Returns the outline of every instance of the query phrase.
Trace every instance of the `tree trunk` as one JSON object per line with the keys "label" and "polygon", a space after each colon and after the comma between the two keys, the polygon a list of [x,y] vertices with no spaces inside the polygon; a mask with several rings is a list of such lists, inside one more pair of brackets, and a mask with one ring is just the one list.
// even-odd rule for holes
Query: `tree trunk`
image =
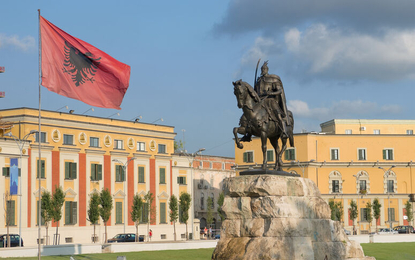
{"label": "tree trunk", "polygon": [[7,247],[10,247],[11,244],[10,243],[9,226],[9,223],[7,223],[7,234],[6,238],[7,240]]}
{"label": "tree trunk", "polygon": [[49,224],[45,223],[46,225],[45,229],[46,227],[46,245],[48,245],[48,225]]}
{"label": "tree trunk", "polygon": [[135,227],[136,225],[136,235],[135,242],[139,242],[138,231],[138,224],[136,223]]}
{"label": "tree trunk", "polygon": [[105,227],[105,243],[107,243],[107,223],[106,222],[104,223]]}
{"label": "tree trunk", "polygon": [[59,221],[57,221],[56,224],[57,224],[56,229],[55,241],[56,239],[55,244],[56,245],[58,245],[58,241],[59,241],[58,237],[58,233]]}
{"label": "tree trunk", "polygon": [[93,243],[96,243],[95,239],[96,235],[96,224],[94,224],[94,230],[93,239]]}
{"label": "tree trunk", "polygon": [[186,221],[186,240],[188,240],[188,225]]}
{"label": "tree trunk", "polygon": [[174,228],[174,241],[176,241],[176,232],[175,221],[173,222]]}

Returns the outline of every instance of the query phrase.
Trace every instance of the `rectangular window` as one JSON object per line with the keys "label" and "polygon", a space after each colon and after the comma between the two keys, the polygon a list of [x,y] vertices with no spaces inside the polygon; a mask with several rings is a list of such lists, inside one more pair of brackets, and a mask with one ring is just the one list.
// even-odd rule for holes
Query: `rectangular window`
{"label": "rectangular window", "polygon": [[[40,137],[41,135],[41,143],[46,143],[46,132],[41,132]],[[39,134],[37,131],[35,134],[35,142],[39,142]]]}
{"label": "rectangular window", "polygon": [[272,150],[268,150],[266,155],[267,157],[267,162],[271,162],[274,161],[274,151]]}
{"label": "rectangular window", "polygon": [[115,174],[116,172],[115,181],[117,182],[121,182],[125,181],[125,176],[122,165],[115,165]]}
{"label": "rectangular window", "polygon": [[145,183],[145,168],[141,166],[139,166],[138,169],[138,182],[141,183]]}
{"label": "rectangular window", "polygon": [[362,191],[362,190],[366,190],[366,180],[360,180],[359,183],[360,184],[359,187],[360,187],[359,190]]}
{"label": "rectangular window", "polygon": [[163,168],[160,168],[159,171],[159,176],[160,182],[158,183],[162,184],[166,184],[165,175],[165,170],[167,169]]}
{"label": "rectangular window", "polygon": [[117,202],[115,203],[116,209],[116,224],[122,224],[123,222],[123,217],[122,219],[123,214],[122,209],[122,202]]}
{"label": "rectangular window", "polygon": [[71,201],[65,201],[65,224],[69,225],[73,225],[77,223],[77,202]]}
{"label": "rectangular window", "polygon": [[406,134],[409,135],[413,135],[413,130],[406,130]]}
{"label": "rectangular window", "polygon": [[388,221],[395,221],[395,208],[388,208]]}
{"label": "rectangular window", "polygon": [[165,154],[166,152],[166,145],[162,144],[159,144],[158,147],[158,153],[162,153]]}
{"label": "rectangular window", "polygon": [[137,151],[146,151],[145,148],[145,142],[137,142]]}
{"label": "rectangular window", "polygon": [[366,222],[368,221],[367,218],[368,210],[365,208],[361,208],[360,211],[360,218],[362,222]]}
{"label": "rectangular window", "polygon": [[[45,160],[41,160],[40,171],[40,176],[43,180],[45,177]],[[38,159],[36,164],[37,170],[37,178],[39,178],[39,161]]]}
{"label": "rectangular window", "polygon": [[339,193],[339,180],[332,180],[332,192],[335,193]]}
{"label": "rectangular window", "polygon": [[102,180],[102,165],[100,164],[91,164],[91,181],[95,181]]}
{"label": "rectangular window", "polygon": [[178,177],[177,178],[177,183],[179,184],[186,185],[186,177],[184,176],[180,176]]}
{"label": "rectangular window", "polygon": [[389,193],[393,193],[394,191],[394,180],[388,180],[387,183],[387,192]]}
{"label": "rectangular window", "polygon": [[285,152],[285,160],[290,161],[295,160],[295,149],[293,148],[288,148]]}
{"label": "rectangular window", "polygon": [[339,149],[335,148],[336,149],[331,149],[331,160],[339,160]]}
{"label": "rectangular window", "polygon": [[65,179],[68,180],[72,180],[77,178],[77,163],[69,162],[65,162]]}
{"label": "rectangular window", "polygon": [[90,147],[99,147],[99,138],[95,137],[90,137]]}
{"label": "rectangular window", "polygon": [[386,160],[393,160],[393,149],[384,149],[383,152],[383,159]]}
{"label": "rectangular window", "polygon": [[63,136],[63,144],[66,145],[71,145],[75,144],[73,142],[73,135],[69,135],[65,134]]}
{"label": "rectangular window", "polygon": [[114,149],[121,149],[125,148],[123,146],[123,140],[114,140]]}
{"label": "rectangular window", "polygon": [[253,163],[254,160],[253,151],[247,151],[249,152],[245,152],[243,155],[243,162],[248,163]]}
{"label": "rectangular window", "polygon": [[345,132],[345,134],[352,134],[352,130],[350,129],[346,129]]}
{"label": "rectangular window", "polygon": [[167,223],[166,220],[166,204],[165,202],[161,202],[160,205],[160,222],[161,224],[165,224]]}
{"label": "rectangular window", "polygon": [[373,134],[378,135],[380,134],[380,129],[374,129],[373,132]]}
{"label": "rectangular window", "polygon": [[148,221],[148,203],[143,203],[142,212],[140,219],[140,223],[147,223]]}
{"label": "rectangular window", "polygon": [[13,200],[8,200],[7,203],[7,211],[6,222],[8,221],[9,226],[14,226],[15,224],[15,201]]}
{"label": "rectangular window", "polygon": [[366,160],[366,149],[358,149],[358,160]]}

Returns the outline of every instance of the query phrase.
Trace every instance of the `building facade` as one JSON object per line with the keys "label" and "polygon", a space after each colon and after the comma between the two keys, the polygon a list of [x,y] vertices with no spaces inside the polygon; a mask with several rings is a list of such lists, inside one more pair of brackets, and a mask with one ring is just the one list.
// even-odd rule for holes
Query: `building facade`
{"label": "building facade", "polygon": [[[332,120],[321,124],[322,131],[318,133],[309,133],[295,134],[294,139],[295,147],[289,147],[282,157],[284,164],[283,169],[313,180],[319,188],[323,198],[328,202],[332,200],[342,203],[343,209],[342,221],[346,229],[352,230],[354,223],[356,227],[356,231],[362,233],[373,232],[376,226],[385,227],[409,224],[405,217],[406,213],[405,204],[409,201],[413,207],[414,186],[413,165],[415,158],[415,136],[412,131],[415,127],[415,120]],[[244,149],[235,148],[235,155],[238,172],[251,168],[261,167],[262,161],[262,154],[259,138],[254,138],[252,142],[244,144]],[[380,220],[369,223],[366,216],[366,204],[373,201],[377,198],[382,206]],[[349,210],[351,201],[356,202],[358,207],[358,218],[353,222],[350,217]],[[268,142],[268,153],[269,169],[275,162],[275,154]]]}
{"label": "building facade", "polygon": [[[10,226],[10,233],[21,233],[26,246],[36,245],[38,228],[38,206],[39,192],[48,191],[52,193],[58,185],[65,191],[65,202],[62,208],[62,218],[59,224],[60,243],[91,243],[93,234],[93,227],[87,218],[90,197],[92,193],[108,189],[113,197],[113,210],[108,224],[108,238],[122,232],[135,233],[135,227],[130,215],[134,195],[138,194],[142,197],[150,191],[154,197],[153,206],[156,210],[155,217],[150,219],[149,227],[152,231],[152,240],[173,240],[173,224],[169,220],[169,200],[172,194],[179,196],[182,191],[192,194],[191,186],[180,183],[178,174],[189,179],[192,171],[186,170],[177,173],[173,171],[174,127],[155,124],[151,124],[51,111],[42,111],[41,132],[29,135],[23,147],[21,155],[17,144],[31,131],[38,131],[38,110],[27,108],[14,109],[0,110],[3,125],[8,127],[0,128],[0,166],[3,170],[0,192],[6,195],[10,190],[10,162],[12,158],[22,158],[19,196],[15,196],[1,202],[3,207],[7,203],[12,213],[13,222]],[[97,229],[97,241],[104,242],[104,225],[100,219]],[[187,229],[184,224],[176,223],[176,232],[179,240]],[[140,223],[138,233],[147,239],[148,227],[146,223]],[[0,215],[2,233],[6,233],[6,224],[5,213]],[[46,230],[42,227],[42,242],[45,243]],[[54,229],[50,228],[49,236],[53,235]],[[192,213],[188,222],[193,223]],[[42,167],[37,167],[39,159]],[[11,138],[8,133],[12,134],[16,139]],[[53,222],[52,227],[57,225]]]}

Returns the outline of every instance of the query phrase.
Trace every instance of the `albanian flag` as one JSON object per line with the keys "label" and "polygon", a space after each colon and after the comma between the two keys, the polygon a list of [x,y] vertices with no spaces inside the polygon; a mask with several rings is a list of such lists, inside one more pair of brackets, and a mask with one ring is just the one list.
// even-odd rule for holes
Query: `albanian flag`
{"label": "albanian flag", "polygon": [[51,91],[61,95],[81,101],[92,106],[107,108],[121,109],[120,106],[129,85],[130,71],[130,66],[120,62],[110,56],[104,52],[89,44],[68,34],[42,17],[40,17],[42,51],[41,50],[42,61],[41,65],[42,71],[42,85]]}

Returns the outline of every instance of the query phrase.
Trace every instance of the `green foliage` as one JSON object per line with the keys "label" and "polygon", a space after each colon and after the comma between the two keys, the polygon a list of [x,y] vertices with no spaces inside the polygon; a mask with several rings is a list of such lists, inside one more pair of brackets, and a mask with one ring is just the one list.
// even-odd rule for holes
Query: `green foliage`
{"label": "green foliage", "polygon": [[208,196],[207,203],[207,216],[206,221],[209,227],[213,222],[213,207],[214,205],[213,206],[214,201],[213,203],[213,198],[209,197]]}
{"label": "green foliage", "polygon": [[148,209],[147,212],[148,216],[147,214],[146,218],[149,219],[148,224],[150,224],[150,222],[154,222],[156,217],[156,209],[154,205],[153,206],[154,197],[153,192],[152,194],[149,190],[148,193],[144,196],[144,200],[146,201]]}
{"label": "green foliage", "polygon": [[174,150],[175,152],[180,151],[184,149],[184,145],[185,143],[180,140],[177,142],[175,139],[174,144]]}
{"label": "green foliage", "polygon": [[169,203],[170,215],[169,213],[170,218],[170,222],[176,222],[178,218],[178,202],[177,197],[173,194],[170,199]]}
{"label": "green foliage", "polygon": [[49,223],[52,219],[53,210],[52,205],[52,199],[51,194],[49,191],[45,191],[42,193],[41,200],[41,216],[47,227]]}
{"label": "green foliage", "polygon": [[370,202],[369,201],[366,205],[366,218],[369,223],[369,229],[370,231],[371,224],[373,220],[372,207],[372,203]]}
{"label": "green foliage", "polygon": [[131,212],[130,213],[132,221],[134,222],[136,226],[138,226],[142,212],[143,202],[142,197],[137,194],[136,194],[133,199],[133,204],[131,208]]}
{"label": "green foliage", "polygon": [[102,189],[102,190],[100,194],[100,203],[99,214],[102,219],[104,223],[105,226],[110,217],[113,206],[113,200],[111,195],[108,189],[106,188],[107,189]]}
{"label": "green foliage", "polygon": [[223,210],[222,212],[222,208],[224,201],[224,199],[225,197],[223,192],[222,191],[219,195],[217,202],[218,206],[217,211],[221,219],[221,223],[222,222],[225,220],[225,216]]}
{"label": "green foliage", "polygon": [[412,206],[410,202],[408,200],[405,204],[406,214],[408,223],[411,223],[414,217],[413,215]]}
{"label": "green foliage", "polygon": [[353,199],[350,203],[350,217],[353,221],[354,224],[354,221],[358,216],[357,204]]}
{"label": "green foliage", "polygon": [[373,202],[372,208],[373,210],[373,217],[375,218],[376,222],[376,233],[377,231],[377,224],[379,217],[380,219],[381,212],[380,210],[382,206],[379,202],[378,198],[375,198]]}
{"label": "green foliage", "polygon": [[337,221],[342,221],[343,213],[344,213],[343,206],[341,202],[335,202],[334,200],[330,200],[329,203],[329,204],[331,211],[331,219]]}
{"label": "green foliage", "polygon": [[189,193],[184,192],[182,193],[181,194],[179,200],[179,206],[181,210],[182,214],[182,221],[187,224],[187,222],[189,218],[189,211],[191,204],[191,197]]}
{"label": "green foliage", "polygon": [[94,192],[91,196],[89,204],[89,208],[87,212],[88,216],[88,220],[91,224],[95,225],[98,221],[100,216],[99,211],[100,201],[100,197],[98,193],[96,192]]}
{"label": "green foliage", "polygon": [[56,187],[54,193],[53,191],[52,200],[52,212],[51,210],[52,215],[52,219],[56,222],[60,221],[62,217],[62,207],[65,201],[65,197],[66,195],[63,190],[61,186],[57,187]]}

